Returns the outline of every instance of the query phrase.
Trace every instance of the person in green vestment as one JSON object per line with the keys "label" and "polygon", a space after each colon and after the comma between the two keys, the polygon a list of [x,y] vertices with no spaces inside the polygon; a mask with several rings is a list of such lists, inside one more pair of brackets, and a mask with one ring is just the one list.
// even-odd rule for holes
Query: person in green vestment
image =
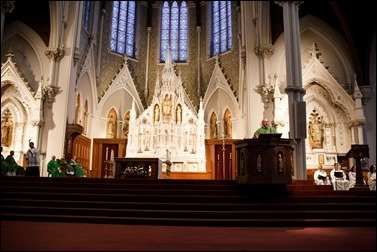
{"label": "person in green vestment", "polygon": [[54,154],[49,162],[48,161],[47,167],[47,171],[50,177],[51,174],[51,177],[63,177],[65,176],[64,171],[63,173],[60,169],[60,166],[57,160],[55,155]]}
{"label": "person in green vestment", "polygon": [[273,127],[269,125],[269,120],[266,118],[265,117],[262,121],[262,126],[258,129],[256,130],[254,134],[254,138],[258,138],[260,134],[266,134],[273,133],[277,133],[276,129]]}
{"label": "person in green vestment", "polygon": [[11,176],[20,175],[24,175],[24,169],[22,166],[18,165],[14,158],[14,154],[15,154],[14,150],[11,150],[10,153],[5,159],[4,163],[7,170],[8,175]]}
{"label": "person in green vestment", "polygon": [[69,164],[74,168],[75,175],[79,177],[86,177],[86,172],[79,163],[76,162],[76,156],[72,156],[74,157],[71,159]]}

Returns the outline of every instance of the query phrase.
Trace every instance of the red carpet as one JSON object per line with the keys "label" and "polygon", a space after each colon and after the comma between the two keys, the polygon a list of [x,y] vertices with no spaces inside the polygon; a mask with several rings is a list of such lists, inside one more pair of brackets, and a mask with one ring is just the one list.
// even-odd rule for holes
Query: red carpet
{"label": "red carpet", "polygon": [[66,223],[24,222],[14,221],[1,221],[1,251],[376,251],[376,228],[359,227],[351,228],[252,228],[234,227],[230,228],[218,227],[188,227],[144,226]]}

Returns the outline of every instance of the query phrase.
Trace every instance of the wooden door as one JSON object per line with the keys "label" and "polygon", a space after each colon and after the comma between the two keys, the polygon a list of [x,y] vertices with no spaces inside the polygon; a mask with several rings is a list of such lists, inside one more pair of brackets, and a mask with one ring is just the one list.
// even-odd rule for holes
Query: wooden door
{"label": "wooden door", "polygon": [[218,180],[231,180],[232,178],[232,146],[231,144],[228,144],[224,145],[215,145],[215,179]]}

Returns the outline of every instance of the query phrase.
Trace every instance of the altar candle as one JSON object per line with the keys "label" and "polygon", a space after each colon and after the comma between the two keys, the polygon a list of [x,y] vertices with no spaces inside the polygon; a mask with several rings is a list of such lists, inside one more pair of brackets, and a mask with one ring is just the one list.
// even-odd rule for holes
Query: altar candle
{"label": "altar candle", "polygon": [[107,162],[108,158],[108,147],[106,147],[106,159],[105,159]]}

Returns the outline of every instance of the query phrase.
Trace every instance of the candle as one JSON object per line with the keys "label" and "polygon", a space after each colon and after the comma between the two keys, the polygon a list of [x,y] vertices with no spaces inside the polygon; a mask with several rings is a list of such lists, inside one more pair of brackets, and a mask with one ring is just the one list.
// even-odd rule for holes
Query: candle
{"label": "candle", "polygon": [[106,147],[106,159],[105,159],[107,162],[108,158],[108,147]]}

